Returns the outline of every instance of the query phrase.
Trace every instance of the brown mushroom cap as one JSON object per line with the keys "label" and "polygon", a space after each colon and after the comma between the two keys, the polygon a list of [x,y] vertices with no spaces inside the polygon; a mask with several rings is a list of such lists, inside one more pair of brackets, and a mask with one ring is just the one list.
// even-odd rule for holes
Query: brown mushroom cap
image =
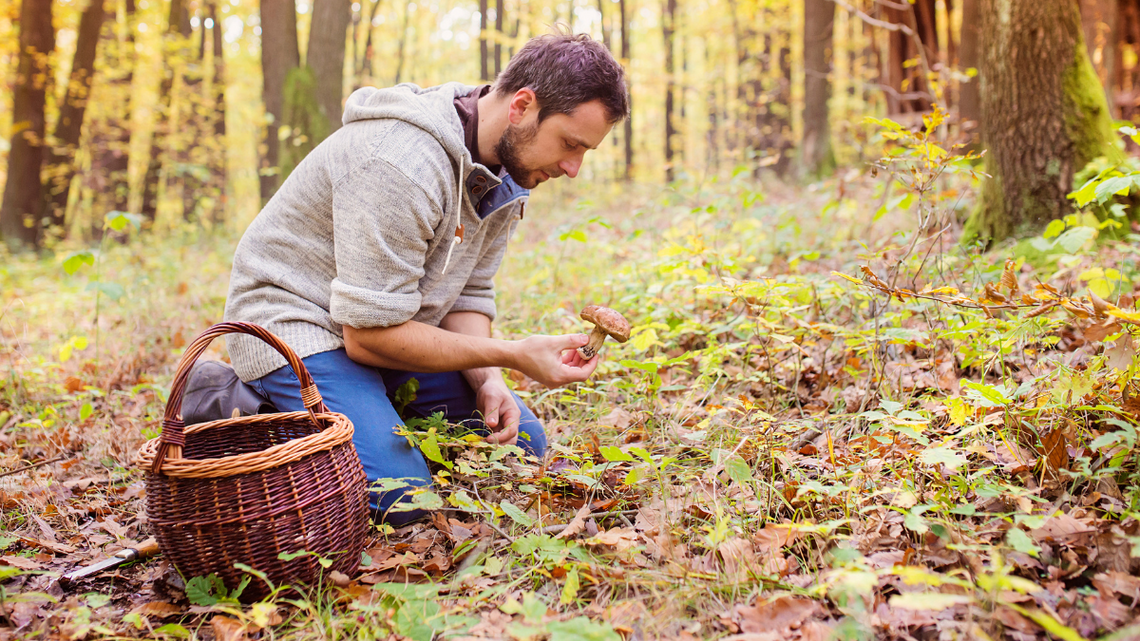
{"label": "brown mushroom cap", "polygon": [[610,308],[596,305],[589,305],[582,310],[580,315],[582,319],[595,325],[620,343],[626,342],[629,338],[631,327],[627,319],[617,311]]}

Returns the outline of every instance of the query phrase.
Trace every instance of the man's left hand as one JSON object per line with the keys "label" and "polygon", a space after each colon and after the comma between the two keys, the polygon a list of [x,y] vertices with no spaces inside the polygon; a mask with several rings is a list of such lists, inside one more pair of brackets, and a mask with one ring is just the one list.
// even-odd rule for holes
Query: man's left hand
{"label": "man's left hand", "polygon": [[499,380],[488,380],[479,387],[476,394],[476,407],[483,417],[484,422],[490,433],[485,439],[489,442],[499,444],[508,444],[513,445],[517,442],[519,425],[521,414],[512,394],[500,377]]}

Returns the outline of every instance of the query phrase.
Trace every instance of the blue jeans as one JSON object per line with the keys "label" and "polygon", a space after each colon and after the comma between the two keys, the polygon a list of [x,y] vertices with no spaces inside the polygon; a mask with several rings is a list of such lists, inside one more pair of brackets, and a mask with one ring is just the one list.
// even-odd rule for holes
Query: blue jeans
{"label": "blue jeans", "polygon": [[[313,355],[302,359],[330,411],[345,414],[353,423],[355,430],[353,441],[370,485],[384,479],[398,479],[416,487],[431,485],[431,476],[422,454],[394,431],[405,423],[393,406],[392,399],[401,385],[413,377],[419,382],[418,397],[404,408],[404,416],[428,417],[435,412],[443,412],[448,421],[464,424],[486,433],[475,404],[475,393],[460,372],[418,373],[370,367],[351,361],[343,348]],[[290,367],[285,366],[249,384],[272,401],[279,411],[303,411],[298,379]],[[370,496],[374,519],[400,526],[424,515],[422,511],[389,511],[411,488],[406,487],[383,492],[374,489]],[[521,412],[518,445],[526,452],[541,457],[546,450],[546,436],[542,424],[517,396],[512,395]]]}

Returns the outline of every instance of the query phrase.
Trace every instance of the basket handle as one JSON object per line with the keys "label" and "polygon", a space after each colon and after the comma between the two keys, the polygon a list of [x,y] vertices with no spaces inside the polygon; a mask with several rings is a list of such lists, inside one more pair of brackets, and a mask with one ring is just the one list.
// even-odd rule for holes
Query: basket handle
{"label": "basket handle", "polygon": [[247,334],[260,339],[270,345],[285,358],[299,380],[301,399],[315,425],[322,426],[315,414],[328,412],[309,372],[302,361],[286,343],[261,326],[244,322],[224,322],[213,325],[201,334],[187,347],[179,364],[166,406],[159,446],[151,467],[151,472],[158,474],[166,458],[180,458],[182,447],[185,443],[184,422],[181,416],[183,396],[192,366],[215,338],[232,333]]}

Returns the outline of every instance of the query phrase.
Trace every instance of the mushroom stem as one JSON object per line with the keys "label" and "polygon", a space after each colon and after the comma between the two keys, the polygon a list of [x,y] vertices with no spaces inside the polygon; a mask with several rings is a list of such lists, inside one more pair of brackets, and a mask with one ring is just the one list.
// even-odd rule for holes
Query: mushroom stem
{"label": "mushroom stem", "polygon": [[584,359],[588,360],[594,357],[606,339],[607,335],[601,327],[596,325],[589,335],[588,343],[584,346],[578,348],[578,352]]}

